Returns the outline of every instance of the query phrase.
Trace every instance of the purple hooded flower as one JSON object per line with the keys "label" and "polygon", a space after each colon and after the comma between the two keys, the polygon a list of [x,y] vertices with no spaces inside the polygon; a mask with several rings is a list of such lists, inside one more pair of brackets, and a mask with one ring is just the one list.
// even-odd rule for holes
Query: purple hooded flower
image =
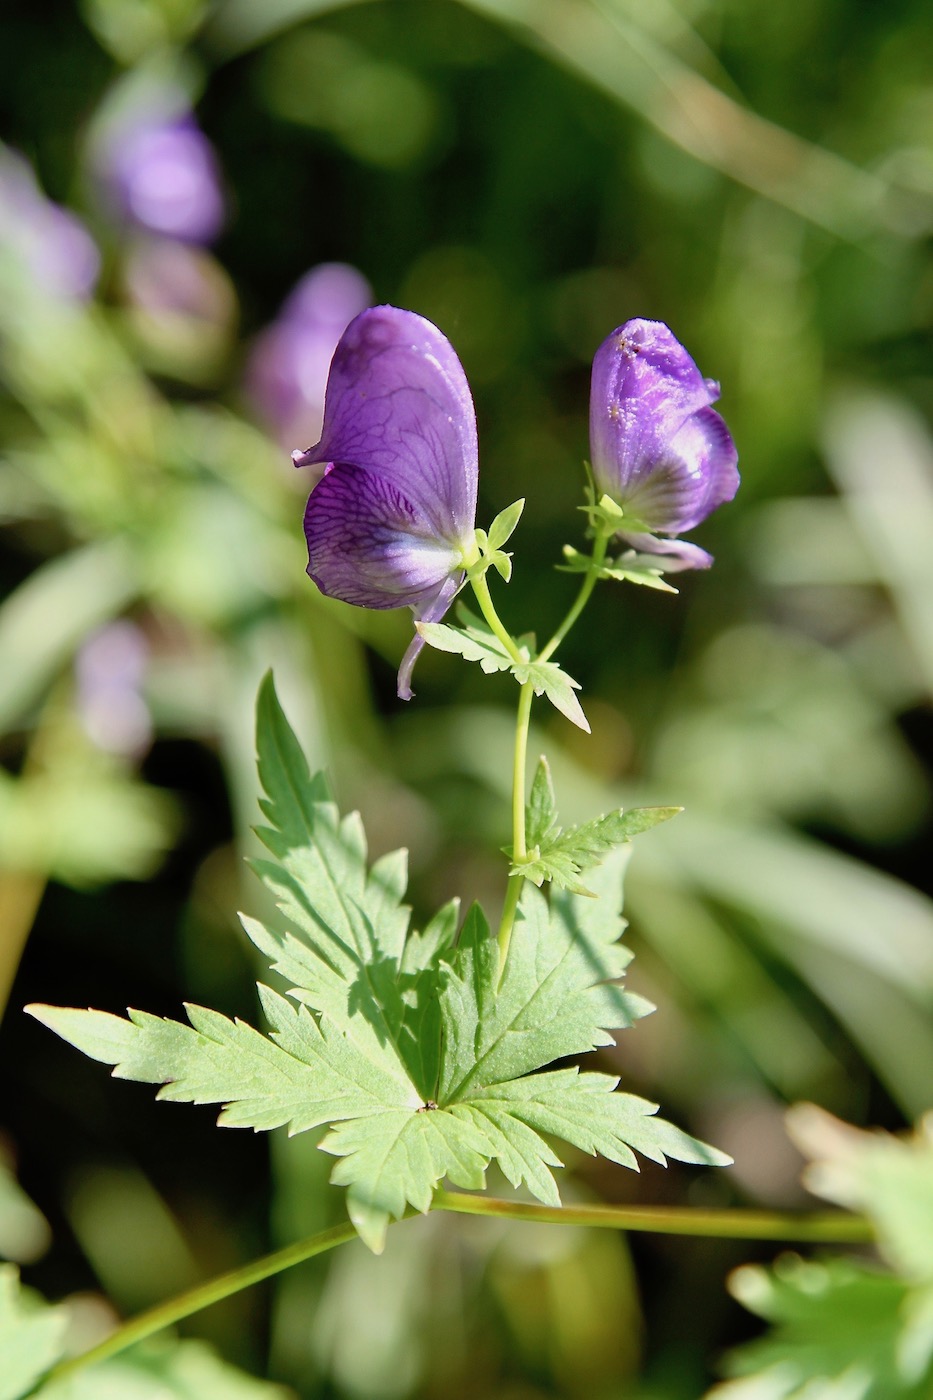
{"label": "purple hooded flower", "polygon": [[218,167],[213,148],[188,111],[169,111],[166,98],[165,110],[158,104],[122,114],[119,121],[113,120],[98,145],[97,160],[100,176],[115,206],[124,218],[149,232],[191,243],[207,244],[220,232],[225,212]]}
{"label": "purple hooded flower", "polygon": [[[438,621],[445,613],[464,577],[463,556],[473,546],[478,468],[474,405],[464,373],[450,342],[427,320],[409,311],[383,305],[361,312],[348,326],[337,346],[327,381],[322,440],[305,452],[292,454],[296,466],[320,466],[324,469],[309,498],[304,523],[309,552],[308,573],[324,594],[359,606],[380,609],[409,606],[418,620]],[[407,650],[398,674],[398,696],[410,699],[412,668],[424,642],[417,635]]]}
{"label": "purple hooded flower", "polygon": [[656,535],[672,536],[695,527],[719,505],[733,498],[739,483],[736,448],[722,417],[709,406],[719,398],[719,384],[704,378],[689,355],[664,323],[635,319],[614,331],[598,349],[593,364],[590,410],[591,465],[598,498],[605,494],[624,510],[624,527],[617,534],[638,552],[665,557],[662,567],[669,571],[709,567],[713,558],[694,544],[678,539],[659,539]]}

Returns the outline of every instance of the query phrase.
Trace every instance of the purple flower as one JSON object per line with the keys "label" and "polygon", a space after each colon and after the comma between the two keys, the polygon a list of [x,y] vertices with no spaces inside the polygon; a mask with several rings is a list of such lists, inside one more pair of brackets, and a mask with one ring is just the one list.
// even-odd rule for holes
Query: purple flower
{"label": "purple flower", "polygon": [[[292,458],[297,466],[323,466],[323,473],[310,494],[304,522],[309,552],[308,573],[323,593],[355,605],[379,609],[409,606],[418,620],[438,621],[445,613],[464,578],[464,553],[473,547],[478,469],[474,405],[464,373],[450,342],[427,320],[409,311],[383,305],[362,312],[349,325],[337,345],[327,383],[321,442]],[[406,652],[398,674],[398,697],[411,699],[411,673],[424,641],[417,634]]]}
{"label": "purple flower", "polygon": [[257,411],[284,444],[318,435],[321,431],[327,374],[338,340],[352,318],[371,303],[371,288],[361,273],[347,264],[327,263],[314,268],[302,278],[287,299],[275,322],[258,336],[251,353],[246,375],[247,391]]}
{"label": "purple flower", "polygon": [[636,319],[615,330],[600,347],[594,358],[590,406],[591,465],[598,498],[607,494],[624,512],[624,526],[617,534],[637,552],[665,556],[663,567],[670,571],[709,567],[713,558],[699,547],[680,539],[661,538],[692,529],[721,504],[733,498],[739,483],[736,448],[722,417],[709,406],[719,398],[719,384],[703,377],[692,359],[664,323]]}
{"label": "purple flower", "polygon": [[208,243],[217,235],[223,223],[224,209],[219,172],[213,148],[188,111],[170,110],[167,97],[164,104],[156,102],[122,114],[119,120],[113,120],[99,142],[96,157],[100,177],[113,203],[124,218],[150,232],[192,243]]}
{"label": "purple flower", "polygon": [[122,619],[106,624],[83,643],[75,661],[77,711],[85,732],[95,745],[105,751],[129,757],[141,757],[149,747],[152,737],[152,720],[141,691],[149,659],[149,648],[144,633],[130,621]]}
{"label": "purple flower", "polygon": [[17,154],[0,145],[0,248],[9,251],[26,270],[33,285],[45,293],[71,301],[86,300],[92,292],[100,268],[100,259],[96,245],[80,220],[69,211],[47,199],[40,189],[27,162]]}

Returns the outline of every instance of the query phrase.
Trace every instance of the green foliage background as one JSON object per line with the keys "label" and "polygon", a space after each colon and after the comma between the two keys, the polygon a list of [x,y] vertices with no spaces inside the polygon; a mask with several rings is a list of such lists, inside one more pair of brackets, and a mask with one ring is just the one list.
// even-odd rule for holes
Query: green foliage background
{"label": "green foliage background", "polygon": [[[0,135],[34,161],[47,192],[80,210],[106,248],[100,307],[74,322],[0,266],[0,948],[5,992],[1,1124],[24,1185],[50,1218],[55,1243],[28,1275],[48,1296],[99,1288],[126,1311],[335,1218],[325,1159],[307,1138],[266,1141],[215,1131],[210,1110],[177,1109],[104,1075],[19,1014],[29,999],[177,1015],[183,997],[253,1018],[254,966],[233,914],[263,911],[260,888],[243,867],[257,813],[251,730],[257,680],[270,664],[315,765],[329,769],[343,809],[359,806],[375,853],[409,845],[418,917],[455,895],[501,900],[513,683],[434,652],[422,656],[412,706],[394,701],[394,669],[409,634],[407,616],[357,613],[319,599],[303,573],[302,482],[251,419],[240,385],[247,346],[309,266],[337,258],[363,270],[377,297],[431,316],[456,344],[476,395],[481,443],[481,524],[526,495],[503,615],[516,632],[558,622],[574,584],[550,567],[578,536],[590,357],[607,331],[634,314],[665,319],[723,390],[722,409],[739,443],[743,488],[697,535],[717,557],[710,574],[684,578],[679,598],[603,584],[561,658],[583,687],[591,740],[540,707],[538,719],[567,824],[634,802],[688,809],[638,843],[626,890],[636,959],[628,983],[662,1008],[600,1066],[736,1157],[730,1173],[647,1170],[639,1180],[583,1159],[572,1189],[593,1198],[802,1204],[797,1160],[782,1131],[783,1104],[810,1097],[847,1119],[895,1128],[929,1106],[933,1061],[933,908],[928,861],[933,641],[933,275],[928,248],[933,222],[933,24],[924,0],[775,6],[759,0],[388,0],[365,4],[283,0],[58,0],[42,8],[7,0],[0,18]],[[355,1247],[191,1322],[229,1357],[305,1396],[694,1397],[710,1382],[718,1353],[752,1326],[722,1286],[747,1247],[667,1240],[656,1244],[438,1218],[402,1227],[377,1265]],[[215,251],[236,295],[237,318],[208,352],[168,354],[126,315],[119,243],[94,204],[85,166],[88,132],[117,85],[148,68],[182,73],[221,158],[233,213]],[[97,752],[76,725],[72,660],[85,638],[109,618],[129,615],[151,639],[147,694],[157,738],[139,768]]]}

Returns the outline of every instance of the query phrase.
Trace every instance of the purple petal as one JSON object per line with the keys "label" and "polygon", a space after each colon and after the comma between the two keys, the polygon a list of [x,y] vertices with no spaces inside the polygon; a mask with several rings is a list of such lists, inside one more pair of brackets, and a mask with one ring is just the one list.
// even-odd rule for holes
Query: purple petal
{"label": "purple petal", "polygon": [[459,550],[436,537],[431,521],[419,505],[411,501],[390,477],[349,464],[336,464],[326,471],[309,497],[304,522],[309,554],[308,574],[324,594],[358,606],[380,609],[409,605],[417,609],[429,603],[452,574],[458,574]]}
{"label": "purple petal", "polygon": [[672,533],[689,530],[706,518],[717,506],[733,497],[738,486],[737,455],[731,436],[721,416],[713,408],[704,408],[688,418],[672,436],[647,473],[632,480],[624,504],[625,511],[648,529]]}
{"label": "purple petal", "polygon": [[718,397],[719,384],[702,376],[695,363],[664,324],[635,319],[617,330],[602,344],[594,358],[590,410],[592,468],[597,489],[619,503],[644,529],[669,533],[691,528],[736,492],[738,482],[736,449],[722,418],[708,406]]}
{"label": "purple petal", "polygon": [[712,555],[690,542],[679,539],[665,539],[646,533],[620,531],[618,535],[640,555],[664,556],[663,563],[659,560],[657,567],[665,572],[679,572],[691,569],[705,569],[710,567],[714,561]]}
{"label": "purple petal", "polygon": [[[450,575],[443,583],[434,597],[423,605],[414,609],[416,621],[437,622],[443,617],[462,583],[463,575]],[[417,630],[402,659],[397,678],[397,693],[399,698],[407,701],[412,698],[411,677],[415,663],[426,642]]]}
{"label": "purple petal", "polygon": [[671,449],[685,465],[692,483],[692,490],[683,494],[677,523],[666,528],[677,532],[692,529],[720,505],[733,499],[739,486],[736,447],[727,426],[718,411],[705,407],[688,418],[671,442]]}
{"label": "purple petal", "polygon": [[429,522],[428,535],[461,546],[468,542],[474,527],[478,467],[475,416],[471,394],[459,360],[446,338],[428,321],[414,313],[382,305],[363,312],[351,322],[340,341],[331,366],[326,395],[323,433],[320,442],[296,459],[296,466],[330,462],[350,464],[394,482],[407,500]]}
{"label": "purple petal", "polygon": [[213,148],[190,115],[172,116],[159,112],[140,112],[120,126],[115,126],[100,154],[101,175],[124,214],[139,226],[161,235],[195,243],[208,243],[219,233],[225,215],[219,172]]}

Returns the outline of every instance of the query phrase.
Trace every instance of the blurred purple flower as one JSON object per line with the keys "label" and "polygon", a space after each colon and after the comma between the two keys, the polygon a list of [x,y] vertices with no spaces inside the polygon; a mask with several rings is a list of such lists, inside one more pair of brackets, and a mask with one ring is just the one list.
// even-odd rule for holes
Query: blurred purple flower
{"label": "blurred purple flower", "polygon": [[26,270],[32,283],[46,294],[68,300],[86,300],[93,290],[100,267],[100,258],[95,243],[80,220],[71,212],[47,199],[40,189],[26,159],[0,145],[0,248],[9,251]]}
{"label": "blurred purple flower", "polygon": [[[348,326],[337,347],[328,377],[322,440],[304,453],[293,453],[294,465],[324,467],[308,501],[304,522],[309,552],[308,573],[324,594],[358,606],[380,609],[409,606],[418,620],[439,621],[464,579],[463,555],[473,544],[478,470],[475,410],[464,372],[450,343],[429,321],[409,311],[381,305],[363,312]],[[406,652],[398,674],[398,697],[411,699],[411,673],[424,641],[416,635]]]}
{"label": "blurred purple flower", "polygon": [[150,652],[143,632],[129,620],[117,620],[106,625],[86,640],[77,655],[75,665],[77,710],[83,728],[93,743],[102,750],[128,757],[139,756],[148,749],[152,736],[152,725],[149,711],[141,692]]}
{"label": "blurred purple flower", "polygon": [[213,148],[189,112],[169,109],[167,97],[164,104],[156,103],[123,113],[119,120],[113,119],[98,144],[95,158],[99,176],[111,200],[122,217],[151,232],[182,241],[202,244],[209,243],[219,233],[225,213],[219,170]]}
{"label": "blurred purple flower", "polygon": [[321,431],[327,375],[337,342],[350,321],[372,302],[371,288],[360,272],[347,264],[327,263],[314,268],[303,277],[284,304],[275,322],[257,337],[247,366],[247,392],[257,411],[283,445],[317,436]]}
{"label": "blurred purple flower", "polygon": [[213,322],[230,317],[229,295],[225,295],[225,288],[218,293],[217,266],[211,255],[198,248],[167,238],[143,238],[134,242],[129,251],[123,271],[123,281],[128,300],[135,308],[155,316],[176,316]]}
{"label": "blurred purple flower", "polygon": [[590,410],[591,465],[598,499],[605,493],[625,512],[625,525],[617,534],[638,552],[665,557],[663,567],[670,571],[709,567],[713,558],[699,547],[680,539],[660,538],[691,529],[735,495],[739,482],[736,447],[722,418],[710,405],[719,398],[719,384],[703,377],[692,359],[664,323],[637,319],[615,330],[598,349],[593,364]]}

